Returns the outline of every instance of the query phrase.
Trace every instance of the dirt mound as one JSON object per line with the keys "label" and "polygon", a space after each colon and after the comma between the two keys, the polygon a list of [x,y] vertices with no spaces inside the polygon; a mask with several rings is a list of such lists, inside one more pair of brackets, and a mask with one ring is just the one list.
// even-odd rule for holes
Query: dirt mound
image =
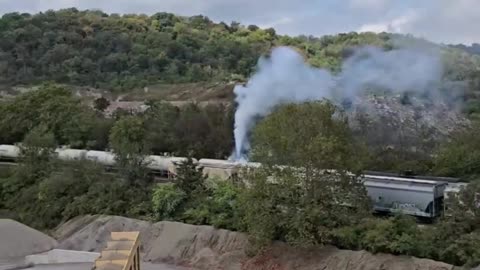
{"label": "dirt mound", "polygon": [[151,223],[143,221],[114,216],[104,216],[100,215],[94,216],[87,215],[73,219],[62,225],[55,231],[54,236],[58,241],[60,243],[58,247],[60,249],[77,250],[81,251],[98,252],[102,250],[106,245],[112,231],[141,231],[141,240],[143,244],[147,244],[151,236]]}
{"label": "dirt mound", "polygon": [[84,216],[65,223],[58,228],[55,234],[60,243],[59,248],[66,249],[88,251],[99,251],[105,246],[111,231],[139,231],[142,245],[143,261],[178,264],[189,264],[194,258],[200,265],[211,259],[220,261],[225,254],[240,254],[247,243],[247,238],[244,234],[231,232],[226,230],[218,230],[210,226],[197,226],[174,222],[159,222],[154,224],[144,221],[114,216]]}
{"label": "dirt mound", "polygon": [[50,250],[56,247],[57,243],[54,239],[38,231],[16,221],[8,219],[0,219],[0,261],[8,261],[17,259],[25,256]]}
{"label": "dirt mound", "polygon": [[98,251],[105,246],[109,233],[118,230],[139,230],[141,234],[143,260],[156,263],[166,263],[193,267],[197,269],[232,270],[277,270],[288,270],[292,269],[305,270],[319,269],[328,270],[418,270],[422,269],[435,270],[454,270],[453,266],[435,261],[404,256],[396,256],[384,254],[378,254],[374,255],[365,251],[356,251],[342,250],[332,247],[326,247],[314,249],[296,249],[282,243],[276,243],[267,251],[252,258],[246,257],[247,239],[245,234],[215,229],[210,226],[196,226],[173,222],[165,222],[153,223],[120,217],[104,216],[85,216],[66,223],[58,228],[56,233],[61,243],[60,248],[89,251]]}
{"label": "dirt mound", "polygon": [[332,247],[326,247],[306,250],[292,248],[282,243],[276,243],[269,249],[263,253],[250,259],[243,265],[242,270],[248,270],[252,269],[259,270],[309,270],[313,269],[336,270],[421,270],[449,270],[458,269],[451,265],[426,259],[421,259],[405,256],[397,256],[386,254],[374,254],[364,251],[358,251],[342,250]]}

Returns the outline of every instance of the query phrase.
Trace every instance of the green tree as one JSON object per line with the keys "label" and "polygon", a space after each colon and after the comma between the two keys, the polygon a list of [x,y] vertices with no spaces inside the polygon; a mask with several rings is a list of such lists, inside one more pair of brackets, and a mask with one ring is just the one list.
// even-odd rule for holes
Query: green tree
{"label": "green tree", "polygon": [[19,157],[20,163],[19,167],[16,171],[26,184],[37,181],[44,178],[52,172],[53,168],[52,159],[53,161],[54,152],[56,144],[53,134],[49,133],[46,128],[40,126],[34,129],[26,135],[25,139],[20,146],[20,153]]}
{"label": "green tree", "polygon": [[187,197],[186,193],[182,190],[178,188],[175,184],[169,183],[167,184],[163,184],[157,185],[154,189],[153,193],[152,200],[153,211],[156,219],[161,220],[173,220],[177,219],[180,213],[183,209],[183,205]]}
{"label": "green tree", "polygon": [[201,194],[205,192],[205,181],[208,177],[203,174],[203,169],[198,167],[191,156],[184,162],[180,163],[177,169],[177,175],[175,181],[175,186],[182,191],[189,197]]}
{"label": "green tree", "polygon": [[460,233],[469,233],[480,229],[480,181],[477,180],[470,183],[465,187],[462,187],[457,194],[448,194],[450,195],[444,202],[447,207],[445,215],[444,222],[449,223]]}
{"label": "green tree", "polygon": [[375,253],[381,252],[399,254],[412,255],[416,255],[419,247],[420,230],[417,229],[417,225],[414,218],[405,216],[398,216],[388,219],[370,222],[368,227],[366,226],[366,231],[362,240],[362,246],[368,250]]}
{"label": "green tree", "polygon": [[330,243],[333,238],[332,229],[356,224],[369,213],[370,207],[365,188],[356,177],[349,173],[359,171],[362,157],[358,147],[351,136],[346,120],[333,104],[326,102],[312,102],[297,105],[293,104],[281,106],[258,124],[253,133],[253,159],[262,163],[262,168],[250,176],[242,205],[245,209],[247,228],[260,243],[280,237],[291,243],[299,245],[312,245]]}
{"label": "green tree", "polygon": [[21,94],[11,101],[6,103],[0,121],[0,126],[2,130],[2,136],[6,142],[11,143],[22,141],[26,134],[32,129],[36,127],[41,126],[51,133],[59,144],[70,144],[73,146],[84,146],[92,130],[92,120],[94,116],[93,112],[79,102],[79,100],[73,96],[69,90],[54,84],[44,84],[38,90]]}
{"label": "green tree", "polygon": [[180,111],[176,108],[168,103],[164,102],[156,102],[152,101],[147,103],[148,107],[145,113],[147,133],[147,141],[152,147],[152,151],[156,153],[164,153],[166,152],[173,153],[178,151],[177,145],[178,138],[175,133],[175,128],[174,128],[179,117]]}
{"label": "green tree", "polygon": [[131,183],[138,181],[143,181],[148,179],[148,171],[146,168],[148,161],[146,157],[149,152],[149,147],[146,142],[146,129],[143,121],[144,120],[136,116],[126,116],[117,121],[112,128],[110,134],[110,145],[115,155],[116,165],[122,175]]}
{"label": "green tree", "polygon": [[45,131],[45,128],[39,127],[31,131],[26,137],[20,148],[19,164],[15,169],[12,176],[2,181],[2,185],[0,197],[4,205],[3,207],[11,212],[15,213],[17,219],[38,228],[43,228],[48,221],[44,219],[38,219],[38,213],[42,210],[38,200],[38,196],[39,184],[53,172],[54,168],[54,161],[53,159],[55,147],[55,142],[52,134]]}
{"label": "green tree", "polygon": [[480,140],[477,135],[480,130],[480,123],[474,122],[471,127],[458,131],[451,136],[451,140],[442,144],[438,152],[434,161],[435,165],[433,169],[436,174],[447,176],[451,176],[464,177],[468,179],[474,178],[480,174],[480,151],[474,151],[480,147]]}
{"label": "green tree", "polygon": [[477,266],[480,262],[480,234],[477,232],[473,232],[468,234],[463,234],[458,238],[450,240],[448,247],[441,251],[440,258],[445,261],[449,262],[456,265],[463,265],[469,267],[473,267]]}

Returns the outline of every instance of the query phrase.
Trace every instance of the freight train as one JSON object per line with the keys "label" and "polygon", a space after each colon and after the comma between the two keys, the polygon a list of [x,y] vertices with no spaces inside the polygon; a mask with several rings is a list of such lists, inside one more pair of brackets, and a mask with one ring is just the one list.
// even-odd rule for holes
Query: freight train
{"label": "freight train", "polygon": [[[445,211],[444,198],[454,195],[467,184],[456,178],[409,176],[402,176],[394,174],[373,172],[367,171],[360,177],[372,201],[374,209],[377,213],[386,213],[399,212],[420,218],[433,219],[441,215]],[[242,163],[226,160],[206,159],[194,160],[207,176],[226,180],[236,178],[247,168],[258,168],[261,163]],[[54,152],[60,160],[80,160],[84,159],[96,162],[107,167],[115,167],[115,155],[110,152],[59,148]],[[177,166],[188,158],[152,155],[146,158],[147,168],[157,175],[168,180],[174,180],[177,173]],[[0,162],[16,162],[19,156],[20,150],[16,145],[0,145]]]}

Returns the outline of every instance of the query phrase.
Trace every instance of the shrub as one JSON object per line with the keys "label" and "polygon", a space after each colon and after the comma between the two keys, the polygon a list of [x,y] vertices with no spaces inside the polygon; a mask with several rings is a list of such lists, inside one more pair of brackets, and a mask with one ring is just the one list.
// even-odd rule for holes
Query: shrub
{"label": "shrub", "polygon": [[178,217],[178,214],[181,209],[187,198],[185,192],[176,187],[174,184],[168,183],[170,184],[160,184],[155,187],[153,191],[153,195],[152,200],[153,210],[155,217],[160,220],[169,219],[174,219]]}

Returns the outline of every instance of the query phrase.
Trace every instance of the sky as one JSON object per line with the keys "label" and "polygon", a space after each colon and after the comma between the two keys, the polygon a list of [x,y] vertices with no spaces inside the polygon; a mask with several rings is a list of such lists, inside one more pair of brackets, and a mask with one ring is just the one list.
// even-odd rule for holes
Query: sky
{"label": "sky", "polygon": [[34,13],[47,10],[74,7],[81,9],[100,9],[108,13],[140,13],[151,14],[165,11],[187,16],[202,14],[215,21],[222,21],[226,22],[237,21],[245,25],[254,24],[263,27],[273,27],[281,34],[297,35],[301,34],[319,36],[343,32],[360,31],[407,33],[433,41],[444,43],[480,43],[480,0],[107,0],[0,0],[0,14],[16,11]]}

